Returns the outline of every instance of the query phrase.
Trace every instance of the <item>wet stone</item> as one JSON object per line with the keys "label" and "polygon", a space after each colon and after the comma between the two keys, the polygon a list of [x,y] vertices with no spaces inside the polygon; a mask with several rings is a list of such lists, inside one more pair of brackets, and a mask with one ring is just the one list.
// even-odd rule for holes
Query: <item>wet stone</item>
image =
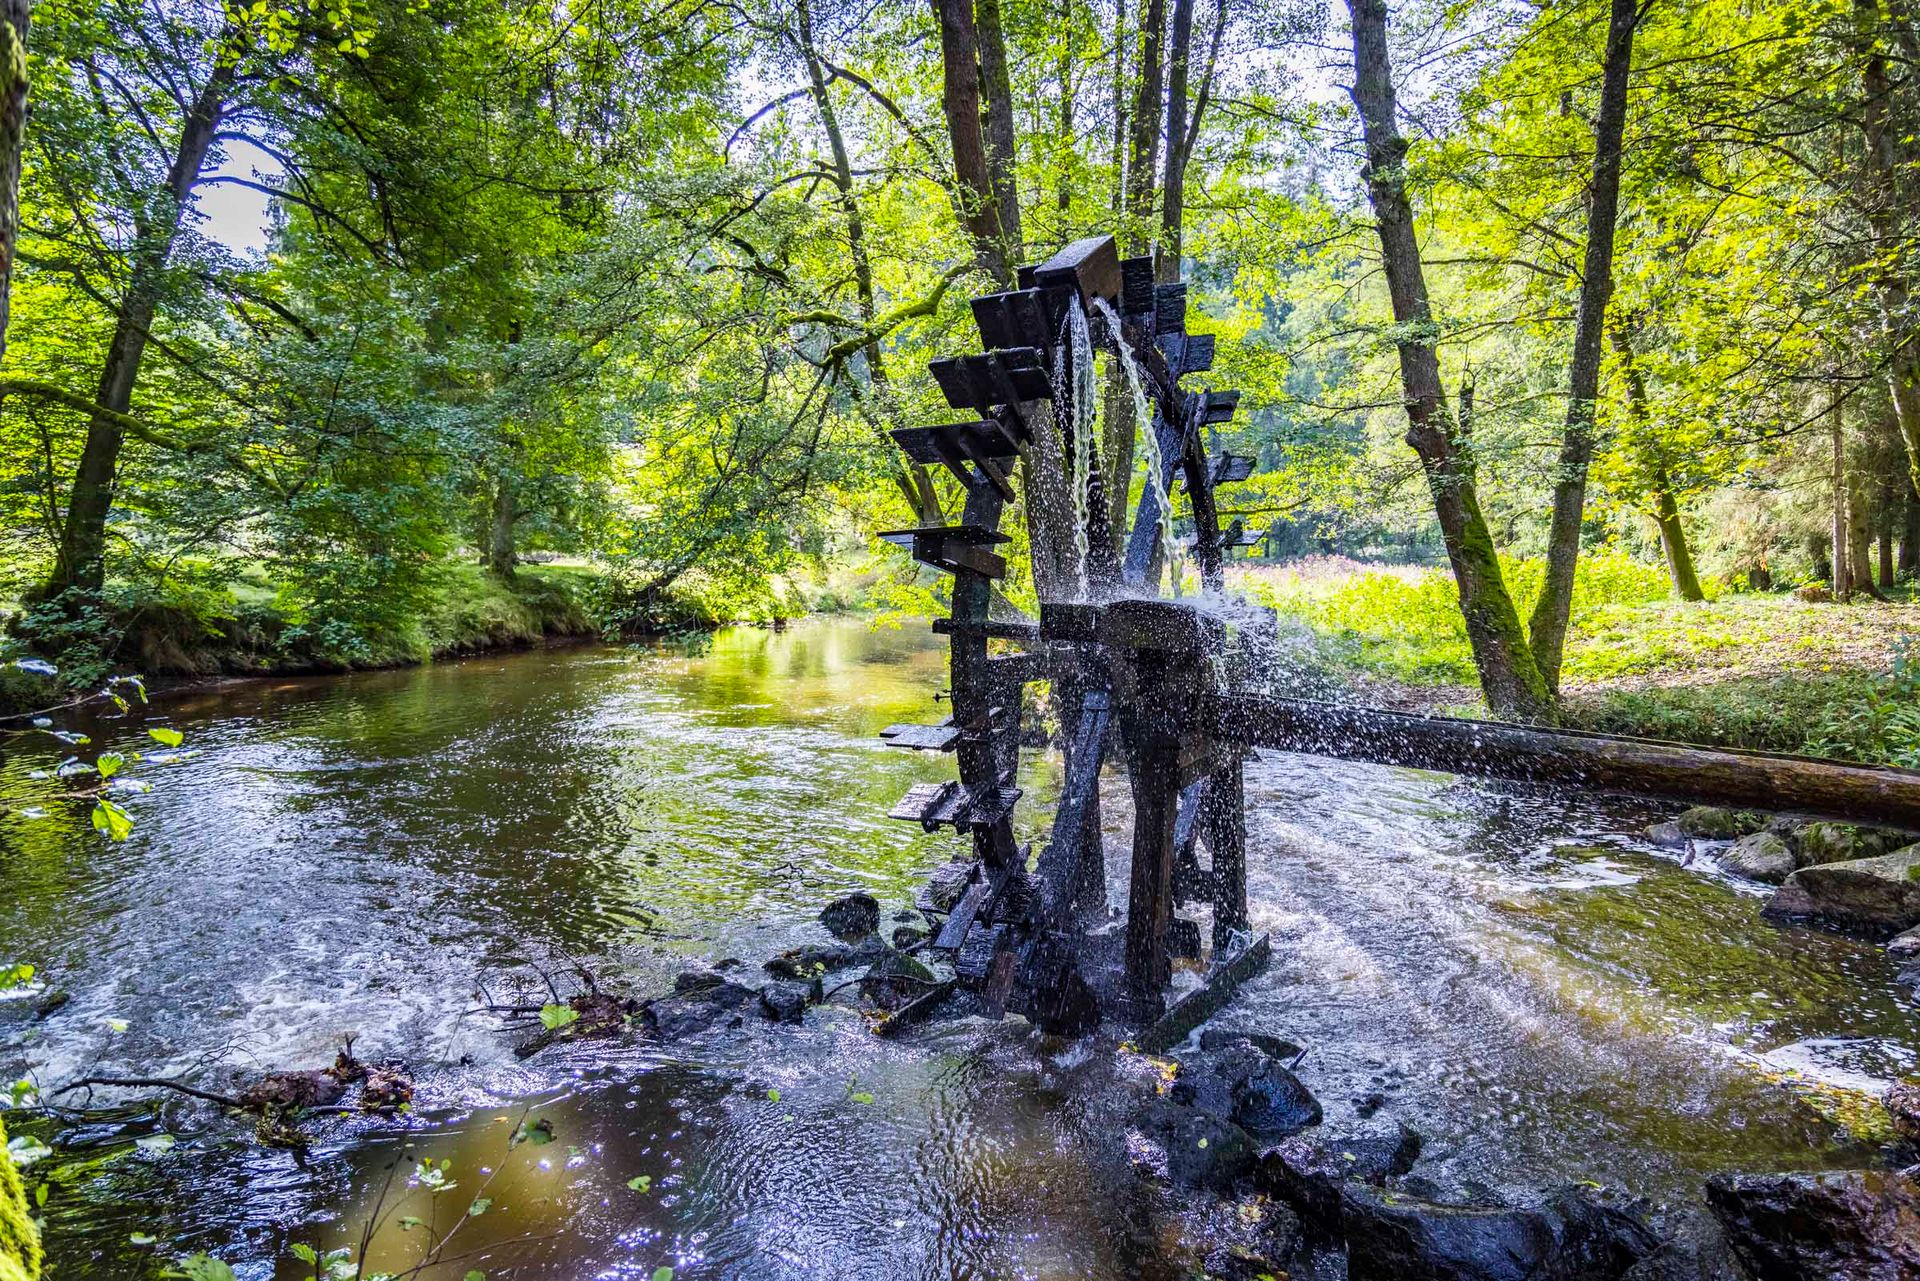
{"label": "wet stone", "polygon": [[1720,868],[1728,873],[1764,883],[1779,884],[1797,869],[1796,856],[1784,838],[1771,833],[1761,832],[1745,836],[1736,841],[1719,859]]}
{"label": "wet stone", "polygon": [[818,997],[819,989],[817,983],[810,985],[795,981],[777,981],[764,987],[760,994],[763,1013],[776,1023],[795,1024],[802,1022],[805,1011]]}
{"label": "wet stone", "polygon": [[862,892],[855,892],[829,903],[821,912],[819,919],[828,931],[843,942],[855,943],[876,933],[880,923],[880,905],[873,896]]}
{"label": "wet stone", "polygon": [[1681,832],[1688,837],[1713,840],[1732,840],[1764,829],[1767,821],[1764,817],[1753,813],[1710,806],[1696,806],[1685,811],[1673,821]]}
{"label": "wet stone", "polygon": [[764,963],[764,970],[775,978],[808,981],[838,970],[869,963],[886,948],[878,937],[869,937],[857,947],[835,946],[810,946],[792,949],[776,956]]}
{"label": "wet stone", "polygon": [[904,951],[916,946],[928,939],[930,935],[926,929],[910,925],[902,925],[895,928],[892,933],[892,943],[895,949]]}
{"label": "wet stone", "polygon": [[678,1040],[720,1025],[737,1026],[742,1020],[742,1007],[758,1000],[759,992],[721,979],[714,983],[682,991],[676,987],[676,995],[655,1000],[645,1007],[647,1022],[656,1035],[664,1040]]}
{"label": "wet stone", "polygon": [[937,981],[931,970],[916,959],[903,953],[889,950],[874,960],[859,985],[864,997],[885,1009],[895,1009],[935,986]]}
{"label": "wet stone", "polygon": [[1911,1171],[1846,1171],[1812,1174],[1719,1175],[1707,1180],[1706,1198],[1734,1254],[1756,1276],[1771,1281],[1894,1281],[1920,1276],[1920,1187]]}
{"label": "wet stone", "polygon": [[1251,1169],[1255,1151],[1248,1135],[1228,1120],[1197,1107],[1165,1099],[1150,1102],[1136,1119],[1136,1128],[1155,1150],[1155,1158],[1150,1164],[1153,1173],[1164,1176],[1179,1186],[1223,1192],[1230,1190],[1236,1180]]}
{"label": "wet stone", "polygon": [[1274,1059],[1290,1061],[1302,1053],[1302,1046],[1286,1038],[1256,1031],[1210,1027],[1202,1030],[1199,1037],[1200,1050],[1211,1053],[1224,1050],[1238,1043],[1250,1044]]}
{"label": "wet stone", "polygon": [[1661,1240],[1634,1214],[1581,1187],[1553,1192],[1534,1205],[1494,1208],[1437,1204],[1350,1182],[1343,1191],[1341,1212],[1348,1249],[1348,1281],[1613,1281],[1661,1249]]}
{"label": "wet stone", "polygon": [[1339,1235],[1342,1188],[1349,1179],[1378,1186],[1409,1171],[1418,1157],[1423,1144],[1420,1134],[1395,1121],[1383,1120],[1328,1132],[1317,1132],[1290,1137],[1261,1155],[1258,1177],[1259,1187],[1292,1206],[1310,1231],[1326,1238]]}
{"label": "wet stone", "polygon": [[1687,847],[1689,839],[1677,822],[1667,821],[1653,824],[1645,830],[1646,838],[1654,845],[1670,849],[1683,850]]}
{"label": "wet stone", "polygon": [[1789,876],[1763,910],[1765,918],[1776,921],[1812,920],[1833,927],[1883,939],[1920,924],[1920,843],[1882,856],[1804,867]]}
{"label": "wet stone", "polygon": [[1182,1062],[1169,1094],[1176,1102],[1193,1106],[1228,1120],[1255,1136],[1271,1139],[1284,1137],[1321,1122],[1322,1106],[1292,1072],[1258,1046],[1241,1039],[1214,1054],[1201,1054]]}

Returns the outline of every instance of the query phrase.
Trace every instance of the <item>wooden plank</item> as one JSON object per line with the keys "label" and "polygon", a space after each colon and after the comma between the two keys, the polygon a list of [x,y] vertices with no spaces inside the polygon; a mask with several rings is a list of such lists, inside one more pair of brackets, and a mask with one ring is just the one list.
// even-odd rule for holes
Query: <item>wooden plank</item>
{"label": "wooden plank", "polygon": [[1036,644],[1042,640],[1040,624],[1010,620],[989,620],[979,621],[955,619],[934,619],[930,628],[936,634],[965,637],[985,637],[1018,641]]}
{"label": "wooden plank", "polygon": [[1119,309],[1122,315],[1130,318],[1150,314],[1154,311],[1154,260],[1150,254],[1122,260],[1120,264],[1122,279],[1122,300]]}
{"label": "wooden plank", "polygon": [[1082,697],[1080,717],[1068,755],[1069,770],[1056,809],[1048,843],[1035,870],[1042,883],[1041,928],[1054,928],[1064,923],[1073,905],[1088,855],[1081,847],[1086,836],[1084,817],[1090,805],[1096,804],[1099,775],[1110,739],[1111,699],[1104,691],[1089,691]]}
{"label": "wooden plank", "polygon": [[1187,285],[1182,282],[1155,285],[1154,293],[1155,328],[1157,333],[1167,333],[1184,331],[1186,324]]}
{"label": "wooden plank", "polygon": [[[954,951],[963,946],[982,908],[995,891],[996,885],[985,876],[973,882],[956,905],[931,946],[937,950]],[[1004,880],[1004,870],[999,879]]]}
{"label": "wooden plank", "polygon": [[1034,283],[1043,288],[1073,288],[1079,293],[1086,308],[1091,312],[1094,298],[1098,297],[1117,307],[1122,297],[1123,281],[1121,265],[1112,235],[1101,235],[1073,241],[1034,269]]}
{"label": "wooden plank", "polygon": [[936,725],[925,725],[904,723],[889,726],[880,731],[879,736],[889,745],[919,751],[933,751],[944,752],[953,750],[961,738],[962,730],[949,719]]}
{"label": "wooden plank", "polygon": [[1474,720],[1430,717],[1238,693],[1213,698],[1208,721],[1217,736],[1252,745],[1415,768],[1757,807],[1762,809],[1803,811],[1854,822],[1880,822],[1920,830],[1920,771],[1888,767],[1864,767],[1793,755],[1704,748],[1664,741]]}
{"label": "wooden plank", "polygon": [[1025,347],[1042,348],[1052,345],[1053,340],[1044,295],[1040,289],[1031,288],[976,297],[971,300],[971,307],[984,347],[990,349]]}
{"label": "wooden plank", "polygon": [[1184,996],[1162,1016],[1132,1040],[1136,1048],[1146,1054],[1163,1054],[1186,1039],[1191,1032],[1223,1009],[1241,985],[1265,969],[1271,960],[1270,936],[1263,934],[1214,968],[1205,985]]}
{"label": "wooden plank", "polygon": [[1252,475],[1256,460],[1252,457],[1225,452],[1214,461],[1212,479],[1215,486],[1245,481]]}
{"label": "wooden plank", "polygon": [[943,443],[955,450],[1002,458],[1014,456],[1018,451],[1013,443],[1007,440],[994,424],[984,420],[894,429],[889,434],[906,454],[915,461],[929,464],[944,461],[946,457],[940,448]]}

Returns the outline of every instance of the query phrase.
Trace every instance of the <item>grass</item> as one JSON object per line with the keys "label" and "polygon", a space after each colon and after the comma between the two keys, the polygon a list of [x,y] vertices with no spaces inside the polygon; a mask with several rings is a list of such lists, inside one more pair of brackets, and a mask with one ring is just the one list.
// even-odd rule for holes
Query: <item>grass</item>
{"label": "grass", "polygon": [[[1562,676],[1564,716],[1578,727],[1717,745],[1812,753],[1850,759],[1920,765],[1920,686],[1905,662],[1907,637],[1920,632],[1920,610],[1908,602],[1808,603],[1784,594],[1718,594],[1703,603],[1670,600],[1662,568],[1602,552],[1582,559]],[[1325,556],[1282,566],[1245,566],[1234,585],[1312,631],[1319,655],[1365,701],[1400,707],[1484,714],[1450,575],[1444,569],[1371,565]],[[1518,561],[1506,565],[1517,602],[1531,602],[1539,584],[1539,563]]]}

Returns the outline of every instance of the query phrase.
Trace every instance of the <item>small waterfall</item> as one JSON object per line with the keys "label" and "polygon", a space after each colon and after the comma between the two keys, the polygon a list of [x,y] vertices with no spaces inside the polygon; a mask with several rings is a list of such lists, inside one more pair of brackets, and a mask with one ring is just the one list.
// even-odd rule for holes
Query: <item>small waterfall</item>
{"label": "small waterfall", "polygon": [[[1175,556],[1170,489],[1151,410],[1134,351],[1126,340],[1119,316],[1107,301],[1096,297],[1094,301],[1114,338],[1132,397],[1135,421],[1145,444],[1149,491],[1153,496],[1157,527],[1157,541],[1165,553],[1176,597],[1180,588],[1180,568]],[[1116,477],[1114,483],[1121,486],[1127,483],[1127,477]]]}
{"label": "small waterfall", "polygon": [[1090,546],[1088,531],[1094,448],[1093,435],[1099,417],[1094,377],[1094,354],[1085,311],[1077,295],[1072,298],[1067,312],[1066,321],[1071,358],[1073,427],[1071,487],[1075,519],[1075,545],[1077,556],[1077,580],[1083,599],[1088,591],[1087,569]]}

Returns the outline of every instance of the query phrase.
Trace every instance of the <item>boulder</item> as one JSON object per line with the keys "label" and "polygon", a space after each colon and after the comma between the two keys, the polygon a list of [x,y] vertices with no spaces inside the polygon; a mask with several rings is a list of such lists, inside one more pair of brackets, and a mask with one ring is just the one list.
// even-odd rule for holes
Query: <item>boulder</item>
{"label": "boulder", "polygon": [[414,1082],[404,1070],[393,1066],[380,1066],[369,1069],[364,1075],[364,1084],[359,1104],[362,1111],[390,1115],[410,1106],[414,1096]]}
{"label": "boulder", "polygon": [[1494,1208],[1443,1205],[1395,1195],[1363,1184],[1347,1184],[1341,1209],[1348,1248],[1349,1281],[1613,1281],[1659,1250],[1662,1242],[1638,1217],[1581,1188],[1563,1189],[1530,1206]]}
{"label": "boulder", "polygon": [[1880,856],[1890,852],[1899,843],[1890,840],[1888,834],[1872,829],[1834,822],[1811,822],[1797,829],[1792,837],[1800,866],[1814,866]]}
{"label": "boulder", "polygon": [[703,976],[713,981],[682,988],[678,979],[674,995],[654,1000],[645,1007],[645,1021],[655,1035],[664,1040],[679,1040],[721,1024],[737,1026],[742,1018],[742,1007],[759,999],[758,992],[713,975]]}
{"label": "boulder", "polygon": [[1741,837],[1719,858],[1719,866],[1726,872],[1764,883],[1780,884],[1797,869],[1794,851],[1782,837],[1768,832],[1760,832]]}
{"label": "boulder", "polygon": [[895,926],[891,936],[893,947],[897,950],[906,951],[927,940],[931,936],[927,929],[912,925]]}
{"label": "boulder", "polygon": [[838,946],[810,946],[795,948],[779,954],[764,963],[763,969],[775,978],[804,981],[813,981],[828,973],[858,965],[869,963],[884,952],[885,944],[876,936],[865,938],[858,947]]}
{"label": "boulder", "polygon": [[1217,1052],[1199,1054],[1181,1062],[1169,1094],[1175,1102],[1196,1107],[1230,1121],[1250,1133],[1268,1139],[1287,1137],[1322,1121],[1322,1106],[1293,1073],[1259,1046],[1240,1038]]}
{"label": "boulder", "polygon": [[1791,874],[1762,911],[1765,918],[1776,921],[1809,919],[1882,939],[1920,924],[1920,845],[1910,845],[1900,850],[1877,857],[1805,867]]}
{"label": "boulder", "polygon": [[1714,840],[1732,840],[1764,829],[1766,821],[1762,816],[1748,812],[1709,806],[1696,806],[1685,811],[1673,821],[1686,837]]}
{"label": "boulder", "polygon": [[286,1071],[270,1073],[249,1085],[238,1097],[243,1107],[258,1111],[277,1111],[300,1110],[337,1104],[345,1093],[347,1085],[328,1070]]}
{"label": "boulder", "polygon": [[1302,1134],[1285,1140],[1261,1155],[1257,1175],[1258,1186],[1294,1209],[1307,1229],[1320,1238],[1337,1238],[1341,1229],[1341,1201],[1344,1184],[1351,1179],[1378,1186],[1409,1172],[1423,1145],[1418,1133],[1400,1123],[1383,1120],[1333,1131]]}
{"label": "boulder", "polygon": [[1913,927],[1897,935],[1886,944],[1889,953],[1901,959],[1920,956],[1920,927]]}
{"label": "boulder", "polygon": [[1813,1174],[1716,1175],[1705,1184],[1706,1199],[1736,1257],[1757,1277],[1770,1281],[1905,1281],[1920,1275],[1920,1187],[1911,1171],[1839,1171]]}
{"label": "boulder", "polygon": [[819,919],[828,931],[843,942],[856,943],[876,933],[880,923],[880,905],[873,896],[862,892],[855,892],[829,903],[821,912]]}
{"label": "boulder", "polygon": [[1157,1098],[1136,1117],[1135,1128],[1156,1151],[1149,1164],[1156,1173],[1181,1186],[1225,1193],[1253,1166],[1254,1148],[1249,1136],[1230,1121],[1195,1106]]}
{"label": "boulder", "polygon": [[1892,1085],[1882,1096],[1882,1105],[1890,1115],[1892,1128],[1900,1138],[1911,1144],[1920,1145],[1920,1078],[1909,1078]]}
{"label": "boulder", "polygon": [[1646,839],[1654,845],[1670,849],[1683,850],[1688,846],[1689,838],[1677,822],[1666,821],[1653,824],[1645,829]]}

